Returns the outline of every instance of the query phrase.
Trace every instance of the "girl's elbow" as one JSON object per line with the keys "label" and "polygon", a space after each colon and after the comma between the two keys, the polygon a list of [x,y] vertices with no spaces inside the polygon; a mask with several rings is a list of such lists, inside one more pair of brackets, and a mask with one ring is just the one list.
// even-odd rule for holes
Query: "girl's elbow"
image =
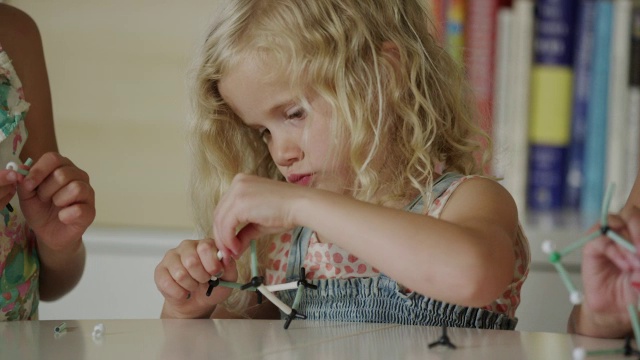
{"label": "girl's elbow", "polygon": [[496,271],[478,271],[469,280],[466,285],[466,290],[463,294],[467,306],[478,307],[482,307],[492,303],[501,296],[503,292],[507,289],[511,281],[511,273],[508,277],[503,273],[496,274]]}
{"label": "girl's elbow", "polygon": [[486,306],[490,304],[500,297],[501,293],[507,288],[506,284],[504,287],[493,286],[492,284],[483,283],[476,287],[471,289],[466,295],[467,300],[466,303],[467,306],[476,307],[482,307]]}

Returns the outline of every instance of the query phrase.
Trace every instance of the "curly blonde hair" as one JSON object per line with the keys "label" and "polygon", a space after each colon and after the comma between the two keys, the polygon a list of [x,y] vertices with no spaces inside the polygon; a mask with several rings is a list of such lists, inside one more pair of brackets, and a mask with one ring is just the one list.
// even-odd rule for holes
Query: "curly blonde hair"
{"label": "curly blonde hair", "polygon": [[[211,237],[213,210],[237,173],[246,173],[283,180],[258,132],[244,125],[225,102],[218,89],[219,82],[242,58],[259,56],[269,60],[273,76],[284,76],[291,81],[291,89],[310,90],[324,98],[333,108],[332,147],[347,152],[354,178],[350,192],[355,199],[383,204],[388,201],[406,199],[408,191],[419,192],[429,200],[435,173],[453,171],[465,174],[480,174],[489,157],[489,140],[478,125],[478,113],[461,66],[446,53],[433,37],[428,0],[268,0],[226,0],[202,47],[194,72],[193,120],[190,127],[189,142],[194,166],[190,186],[197,227],[203,236]],[[231,299],[239,310],[245,302],[239,294]],[[243,280],[248,278],[248,266],[239,266]],[[261,241],[263,250],[268,241]]]}

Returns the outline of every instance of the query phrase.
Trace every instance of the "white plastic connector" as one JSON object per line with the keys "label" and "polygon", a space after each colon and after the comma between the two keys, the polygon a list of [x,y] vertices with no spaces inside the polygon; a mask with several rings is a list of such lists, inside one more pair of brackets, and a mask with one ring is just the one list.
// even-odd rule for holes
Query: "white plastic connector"
{"label": "white plastic connector", "polygon": [[570,300],[572,304],[577,305],[577,304],[581,304],[583,299],[582,293],[578,291],[572,291],[570,295]]}
{"label": "white plastic connector", "polygon": [[544,240],[542,243],[542,249],[545,254],[550,254],[555,251],[555,244],[550,240]]}
{"label": "white plastic connector", "polygon": [[575,347],[572,352],[572,356],[574,360],[584,360],[586,357],[587,353],[585,349],[581,347]]}

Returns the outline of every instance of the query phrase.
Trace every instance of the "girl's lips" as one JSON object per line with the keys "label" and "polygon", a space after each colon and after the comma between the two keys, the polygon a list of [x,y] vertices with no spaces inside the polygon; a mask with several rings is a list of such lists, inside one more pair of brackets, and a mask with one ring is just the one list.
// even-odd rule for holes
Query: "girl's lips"
{"label": "girl's lips", "polygon": [[297,175],[299,174],[295,174],[293,175],[292,175],[287,178],[288,182],[295,184],[304,186],[308,186],[311,182],[313,178],[313,174],[303,174]]}

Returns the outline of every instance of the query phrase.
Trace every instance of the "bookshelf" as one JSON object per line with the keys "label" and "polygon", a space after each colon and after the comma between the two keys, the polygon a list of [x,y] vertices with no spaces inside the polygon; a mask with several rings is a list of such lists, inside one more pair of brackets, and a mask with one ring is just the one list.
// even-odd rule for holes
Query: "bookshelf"
{"label": "bookshelf", "polygon": [[[482,114],[481,125],[491,134],[494,144],[494,160],[490,170],[512,194],[534,247],[536,239],[551,231],[554,236],[577,237],[598,220],[605,189],[611,182],[617,186],[611,204],[611,212],[619,211],[628,196],[638,170],[640,142],[640,97],[640,0],[495,0],[462,2],[446,0],[431,0],[440,13],[435,16],[436,25],[443,33],[440,37],[449,51],[463,52],[464,64]],[[449,19],[449,7],[455,7],[455,14],[465,14],[461,23],[458,16]],[[450,29],[455,29],[455,42],[448,39]],[[451,49],[452,44],[458,44],[463,50]],[[465,36],[459,40],[460,28]]]}
{"label": "bookshelf", "polygon": [[[491,136],[495,147],[491,173],[499,178],[515,199],[523,226],[530,243],[532,260],[529,278],[523,288],[523,303],[518,312],[525,330],[563,331],[571,306],[556,273],[541,248],[543,240],[552,240],[560,250],[576,241],[599,219],[605,188],[613,182],[616,187],[609,212],[619,212],[629,194],[637,173],[640,159],[640,0],[495,0],[477,1],[467,0],[458,11],[466,15],[461,25],[465,36],[462,41],[464,64],[480,106],[492,109],[484,113],[483,126]],[[431,0],[440,12],[434,17],[444,43],[448,45],[448,0]],[[576,284],[580,288],[581,251],[575,251],[563,260]],[[478,64],[489,58],[493,65],[480,70],[491,76],[482,83],[477,78]],[[541,297],[542,290],[556,286],[559,294]],[[487,81],[494,91],[486,98]],[[559,311],[547,317],[549,307]]]}

